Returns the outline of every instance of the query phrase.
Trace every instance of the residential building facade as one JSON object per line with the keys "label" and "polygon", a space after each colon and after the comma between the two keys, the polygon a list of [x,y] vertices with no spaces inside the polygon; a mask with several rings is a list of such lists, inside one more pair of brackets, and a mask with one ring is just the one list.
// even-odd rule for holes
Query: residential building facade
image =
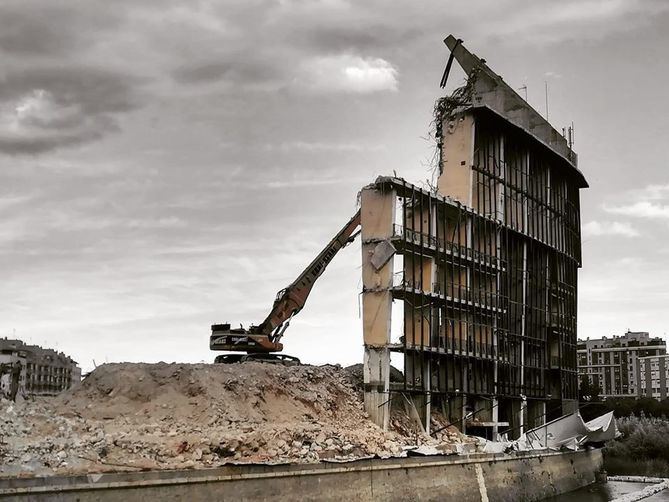
{"label": "residential building facade", "polygon": [[[596,339],[579,340],[577,353],[579,376],[587,376],[590,383],[599,385],[601,398],[636,397],[641,395],[642,381],[641,370],[646,368],[647,358],[661,356],[666,354],[666,341],[658,337],[651,337],[648,332],[633,332],[628,330],[623,336],[604,337]],[[643,387],[646,383],[646,372],[643,376]],[[651,385],[650,388],[658,388]]]}
{"label": "residential building facade", "polygon": [[[19,394],[27,396],[34,395],[55,395],[69,388],[74,384],[81,381],[81,370],[75,361],[63,353],[50,349],[46,349],[36,345],[25,344],[22,340],[15,339],[0,338],[0,364],[10,365],[21,364],[21,371],[19,385]],[[8,386],[8,374],[0,376],[0,386],[5,393]]]}
{"label": "residential building facade", "polygon": [[636,371],[638,386],[637,384],[638,397],[645,397],[654,398],[658,400],[665,400],[669,395],[668,389],[669,375],[669,355],[657,355],[642,357],[638,358],[637,371]]}

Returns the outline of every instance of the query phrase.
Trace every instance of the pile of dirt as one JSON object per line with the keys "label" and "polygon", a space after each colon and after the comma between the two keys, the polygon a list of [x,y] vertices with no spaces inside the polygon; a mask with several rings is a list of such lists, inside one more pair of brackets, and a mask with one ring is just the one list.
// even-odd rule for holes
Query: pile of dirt
{"label": "pile of dirt", "polygon": [[[354,382],[360,387],[362,387],[363,381],[363,364],[360,363],[345,367],[346,371],[350,374]],[[400,383],[404,382],[404,376],[402,372],[393,366],[391,364],[389,378],[390,382]]]}
{"label": "pile of dirt", "polygon": [[326,459],[351,459],[374,455],[383,457],[398,456],[409,445],[462,441],[464,437],[454,434],[434,440],[416,433],[406,434],[408,417],[394,412],[394,430],[385,432],[371,422],[364,411],[360,393],[350,372],[338,366],[283,366],[248,362],[241,364],[108,364],[99,367],[80,384],[55,398],[40,398],[19,403],[1,402],[0,410],[0,475],[30,475],[105,471],[110,470],[206,467],[228,462],[316,462]]}

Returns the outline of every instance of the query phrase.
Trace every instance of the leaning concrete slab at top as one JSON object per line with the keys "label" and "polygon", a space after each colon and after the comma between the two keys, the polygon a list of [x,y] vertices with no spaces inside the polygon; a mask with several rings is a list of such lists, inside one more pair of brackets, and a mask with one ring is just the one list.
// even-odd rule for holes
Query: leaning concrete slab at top
{"label": "leaning concrete slab at top", "polygon": [[526,101],[481,59],[467,49],[462,42],[451,34],[443,41],[470,80],[473,78],[473,86],[470,107],[477,108],[486,108],[510,122],[517,127],[533,135],[535,139],[544,144],[569,163],[573,167],[579,187],[584,188],[588,186],[583,174],[578,170],[577,154],[571,150],[567,141],[547,120]]}

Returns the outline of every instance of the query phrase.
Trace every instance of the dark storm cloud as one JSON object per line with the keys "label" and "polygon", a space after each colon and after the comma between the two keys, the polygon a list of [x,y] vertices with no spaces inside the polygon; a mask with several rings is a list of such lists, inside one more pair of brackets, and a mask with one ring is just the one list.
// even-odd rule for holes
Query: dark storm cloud
{"label": "dark storm cloud", "polygon": [[[365,5],[353,8],[348,2],[290,1],[256,3],[252,9],[249,5],[229,5],[217,12],[221,19],[233,26],[246,25],[250,30],[223,29],[225,40],[224,47],[212,46],[202,34],[199,44],[207,49],[199,52],[204,58],[182,58],[171,73],[175,81],[183,85],[217,82],[236,84],[235,93],[244,92],[245,86],[273,90],[292,86],[304,90],[314,73],[327,70],[334,72],[332,79],[338,79],[337,71],[351,67],[358,70],[366,62],[378,60],[380,53],[388,53],[401,44],[410,45],[423,34],[420,29],[404,27],[378,20],[385,15],[380,8]],[[319,78],[315,86],[338,92],[347,86],[329,85],[326,78]]]}
{"label": "dark storm cloud", "polygon": [[69,133],[63,132],[41,135],[34,134],[29,137],[14,137],[12,138],[0,136],[0,152],[12,155],[30,155],[39,154],[54,150],[63,147],[74,146],[101,139],[105,134],[119,129],[116,124],[108,120],[101,118],[91,124],[93,128],[74,133]]}
{"label": "dark storm cloud", "polygon": [[243,84],[267,83],[280,78],[280,69],[273,67],[275,63],[268,57],[266,61],[254,60],[248,57],[240,57],[226,61],[214,59],[206,61],[186,63],[172,72],[173,79],[182,84],[205,83],[214,81],[223,80],[233,84]]}
{"label": "dark storm cloud", "polygon": [[44,90],[52,95],[52,100],[56,105],[66,107],[74,106],[80,109],[85,114],[113,113],[132,110],[138,105],[136,87],[139,82],[136,78],[98,68],[79,66],[69,66],[67,67],[51,67],[25,70],[13,72],[0,81],[0,100],[12,102],[19,99],[28,92],[35,90]]}
{"label": "dark storm cloud", "polygon": [[101,54],[95,57],[95,51],[105,37],[110,37],[122,25],[127,8],[112,8],[101,2],[55,3],[29,0],[11,1],[0,4],[0,52],[3,56],[4,65],[0,75],[0,152],[12,155],[45,153],[60,148],[84,144],[101,139],[110,133],[119,130],[117,116],[140,107],[139,91],[142,81],[132,75],[133,71],[109,64]]}
{"label": "dark storm cloud", "polygon": [[15,1],[9,0],[0,4],[0,50],[7,55],[15,55],[23,57],[38,56],[66,56],[78,53],[82,47],[81,43],[91,43],[106,30],[114,29],[120,23],[123,16],[118,13],[123,11],[110,9],[103,12],[92,2],[62,3],[62,4],[25,0]]}
{"label": "dark storm cloud", "polygon": [[46,90],[53,96],[53,100],[57,105],[66,107],[73,106],[80,108],[86,114],[109,113],[128,111],[137,107],[136,87],[140,81],[128,75],[121,74],[100,68],[72,65],[65,67],[56,66],[32,69],[13,72],[0,81],[0,101],[15,100],[25,95],[27,91],[38,89]]}
{"label": "dark storm cloud", "polygon": [[52,55],[61,54],[76,47],[76,37],[72,32],[60,29],[65,20],[62,16],[66,13],[62,10],[45,7],[37,12],[21,11],[12,8],[8,5],[1,5],[0,10],[0,48],[5,54],[30,55]]}
{"label": "dark storm cloud", "polygon": [[0,110],[4,111],[0,117],[0,151],[11,154],[36,154],[60,147],[79,144],[98,139],[118,128],[115,115],[132,110],[140,106],[139,91],[140,79],[119,73],[92,67],[70,65],[66,66],[55,66],[13,71],[0,80]]}
{"label": "dark storm cloud", "polygon": [[322,51],[352,51],[356,52],[381,51],[388,51],[400,45],[410,45],[424,35],[424,31],[418,28],[397,27],[390,24],[382,24],[372,20],[359,25],[351,25],[344,21],[337,25],[314,27],[316,26],[306,26],[299,30],[295,30],[290,36],[301,45]]}

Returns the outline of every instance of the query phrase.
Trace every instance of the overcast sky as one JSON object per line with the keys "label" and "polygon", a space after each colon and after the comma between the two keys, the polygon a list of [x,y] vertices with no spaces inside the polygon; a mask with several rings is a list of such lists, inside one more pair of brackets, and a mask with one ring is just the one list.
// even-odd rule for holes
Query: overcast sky
{"label": "overcast sky", "polygon": [[[619,335],[629,328],[663,336],[669,328],[669,178],[665,148],[669,135],[668,77],[669,1],[621,0],[422,2],[269,0],[128,2],[3,0],[0,4],[0,260],[0,334],[63,350],[89,370],[96,361],[210,361],[209,325],[214,322],[261,322],[278,290],[288,284],[353,213],[358,190],[381,174],[396,173],[417,184],[429,178],[433,145],[427,138],[434,100],[442,94],[438,85],[448,53],[441,40],[451,32],[517,89],[527,84],[529,102],[544,114],[544,81],[549,84],[549,119],[558,129],[574,121],[580,166],[592,187],[582,192],[584,264],[580,273],[579,336]],[[343,250],[316,286],[305,310],[294,320],[285,339],[286,352],[313,363],[361,361],[360,243]],[[449,87],[462,83],[464,74],[453,71]]]}

